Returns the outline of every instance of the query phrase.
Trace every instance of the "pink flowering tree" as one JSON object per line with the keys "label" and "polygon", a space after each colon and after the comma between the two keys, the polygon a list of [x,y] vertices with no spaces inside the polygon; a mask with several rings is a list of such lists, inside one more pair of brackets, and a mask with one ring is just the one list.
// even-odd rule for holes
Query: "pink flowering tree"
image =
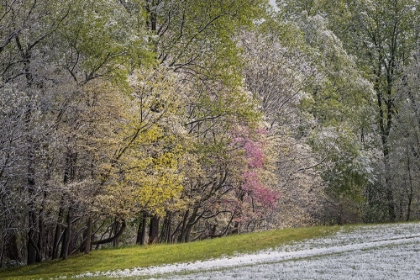
{"label": "pink flowering tree", "polygon": [[241,223],[242,228],[246,230],[251,230],[256,226],[258,226],[266,222],[271,213],[276,210],[278,200],[280,197],[279,193],[273,187],[276,182],[274,172],[271,171],[273,166],[272,162],[267,154],[268,147],[267,134],[264,129],[252,129],[243,127],[235,131],[234,136],[233,145],[241,151],[244,156],[244,160],[241,165],[240,178],[236,183],[235,194],[238,203],[235,220],[238,227]]}

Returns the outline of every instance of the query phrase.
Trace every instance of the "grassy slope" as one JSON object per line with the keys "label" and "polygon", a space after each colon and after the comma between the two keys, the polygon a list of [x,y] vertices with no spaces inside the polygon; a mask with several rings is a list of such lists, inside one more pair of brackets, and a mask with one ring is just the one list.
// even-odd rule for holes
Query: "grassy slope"
{"label": "grassy slope", "polygon": [[287,229],[248,234],[244,234],[209,240],[183,244],[160,245],[144,246],[146,247],[135,246],[117,249],[109,249],[93,251],[90,255],[80,255],[72,257],[65,261],[50,261],[39,264],[17,268],[18,269],[0,271],[0,279],[38,279],[42,278],[47,279],[80,274],[86,272],[104,271],[137,267],[143,267],[174,263],[189,262],[232,255],[239,253],[247,253],[274,247],[295,241],[332,234],[339,230],[339,227],[312,227],[308,228]]}

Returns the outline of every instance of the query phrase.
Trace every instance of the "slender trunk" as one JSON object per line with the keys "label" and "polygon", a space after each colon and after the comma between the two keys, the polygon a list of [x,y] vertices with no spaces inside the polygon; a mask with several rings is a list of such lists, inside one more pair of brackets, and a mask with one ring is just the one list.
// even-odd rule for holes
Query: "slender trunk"
{"label": "slender trunk", "polygon": [[46,238],[45,231],[44,219],[43,218],[45,209],[45,205],[47,196],[47,192],[45,191],[44,190],[43,199],[41,204],[41,208],[38,215],[38,240],[37,247],[39,248],[40,254],[37,254],[37,262],[41,262],[42,260],[42,253],[46,254],[45,253],[46,249],[45,247],[46,243],[45,238]]}
{"label": "slender trunk", "polygon": [[190,242],[191,238],[191,232],[193,227],[192,223],[190,226],[190,223],[187,227],[185,235],[185,239],[184,242],[186,243]]}
{"label": "slender trunk", "polygon": [[42,260],[43,253],[45,249],[44,247],[45,243],[45,239],[44,241],[45,236],[44,233],[45,233],[43,221],[42,217],[39,217],[38,225],[38,229],[37,248],[39,249],[39,253],[37,255],[36,261],[39,262],[43,261]]}
{"label": "slender trunk", "polygon": [[181,242],[189,242],[191,237],[191,232],[193,227],[196,222],[197,215],[198,211],[198,208],[195,208],[193,212],[189,218],[188,217],[188,221],[186,224],[185,228],[181,234]]}
{"label": "slender trunk", "polygon": [[60,204],[58,215],[55,230],[53,244],[52,259],[54,259],[58,258],[58,255],[60,242],[62,239],[62,228],[61,224],[63,220],[64,210],[64,197],[63,195]]}
{"label": "slender trunk", "polygon": [[139,219],[139,223],[137,233],[136,240],[136,244],[141,244],[142,239],[142,235],[143,221],[143,214],[141,214],[141,218]]}
{"label": "slender trunk", "polygon": [[138,229],[137,233],[136,244],[144,245],[146,244],[147,232],[147,212],[143,211],[142,211]]}
{"label": "slender trunk", "polygon": [[38,260],[36,244],[37,243],[35,239],[36,237],[36,214],[34,208],[34,204],[33,200],[35,189],[34,191],[35,185],[35,181],[30,177],[28,180],[29,185],[28,190],[30,201],[28,204],[29,209],[28,214],[29,229],[28,233],[27,252],[27,264],[29,265],[34,263]]}
{"label": "slender trunk", "polygon": [[395,222],[396,216],[395,205],[393,192],[391,178],[391,171],[389,159],[389,153],[388,149],[384,149],[384,154],[385,174],[386,196],[388,211],[389,219],[391,222]]}
{"label": "slender trunk", "polygon": [[389,73],[387,73],[387,98],[386,107],[387,111],[386,120],[386,131],[385,135],[386,137],[386,141],[384,141],[384,146],[385,168],[387,184],[387,196],[388,210],[391,222],[394,222],[396,218],[396,212],[394,198],[394,194],[392,184],[391,173],[390,158],[389,160],[390,152],[390,147],[389,138],[391,129],[393,122],[393,115],[394,97],[392,96],[393,84],[393,71],[395,68],[394,62],[391,62]]}
{"label": "slender trunk", "polygon": [[66,220],[67,227],[65,230],[64,237],[63,241],[62,246],[61,256],[63,260],[66,260],[68,258],[70,242],[71,240],[71,210],[69,207]]}
{"label": "slender trunk", "polygon": [[0,249],[1,247],[0,258],[0,269],[3,268],[3,262],[6,249],[6,241],[5,234],[2,235],[2,240],[0,244],[1,244]]}
{"label": "slender trunk", "polygon": [[189,214],[189,210],[188,208],[184,215],[181,228],[180,231],[181,231],[179,236],[178,237],[178,242],[185,242],[185,232],[187,224]]}
{"label": "slender trunk", "polygon": [[[114,232],[114,236],[118,236],[117,235],[120,229],[120,224],[117,219],[118,218],[115,218],[114,227],[113,225]],[[116,247],[119,245],[119,237],[116,237],[113,241],[113,246]]]}
{"label": "slender trunk", "polygon": [[172,213],[169,211],[167,211],[163,224],[160,238],[161,242],[170,243],[171,243],[171,231],[172,217]]}
{"label": "slender trunk", "polygon": [[[63,182],[65,185],[74,180],[75,176],[75,163],[77,158],[77,154],[72,152],[68,148],[66,155],[65,162],[65,166]],[[71,226],[71,218],[72,220],[71,214],[72,210],[71,206],[69,206],[67,214],[66,222],[67,226],[65,230],[63,239],[62,244],[61,256],[64,261],[68,258],[72,231]]]}
{"label": "slender trunk", "polygon": [[209,233],[209,237],[212,238],[216,237],[217,224],[216,224],[212,225],[212,226]]}
{"label": "slender trunk", "polygon": [[147,243],[151,244],[154,244],[159,242],[158,235],[159,237],[159,217],[155,215],[151,218],[150,223],[149,242]]}
{"label": "slender trunk", "polygon": [[393,100],[391,96],[392,90],[391,92],[392,83],[388,80],[388,87],[386,92],[382,92],[380,86],[380,78],[382,74],[381,65],[382,61],[382,57],[380,53],[379,59],[378,68],[376,75],[376,79],[374,84],[374,88],[376,92],[378,109],[378,125],[380,130],[382,149],[385,177],[385,189],[386,203],[388,210],[388,215],[391,222],[395,221],[396,216],[394,198],[391,181],[391,171],[389,159],[389,137],[392,124],[393,117],[392,112]]}
{"label": "slender trunk", "polygon": [[409,178],[409,188],[408,199],[407,210],[406,217],[406,221],[409,221],[411,213],[411,207],[413,196],[413,185],[411,173],[410,162],[409,156],[407,159],[407,163]]}
{"label": "slender trunk", "polygon": [[[26,137],[27,151],[27,190],[29,199],[28,204],[28,225],[29,227],[27,239],[27,264],[33,264],[40,258],[37,256],[38,248],[36,247],[37,241],[35,240],[36,236],[36,227],[35,196],[36,192],[35,175],[35,150],[34,141],[30,125],[32,120],[33,110],[31,104],[28,104],[25,114],[25,127],[27,135]],[[23,62],[23,71],[24,71],[28,90],[31,98],[33,94],[32,90],[34,82],[30,65],[31,57],[30,50],[25,49],[21,43],[20,36],[15,36],[15,42],[20,54]],[[28,101],[32,103],[32,100]]]}
{"label": "slender trunk", "polygon": [[147,241],[147,213],[144,213],[143,217],[143,221],[142,236],[141,245],[146,245]]}
{"label": "slender trunk", "polygon": [[93,227],[92,223],[92,219],[89,215],[87,223],[87,228],[85,233],[85,237],[84,252],[85,254],[89,254],[91,249],[92,233],[92,227]]}
{"label": "slender trunk", "polygon": [[[37,242],[36,238],[37,220],[35,208],[35,197],[36,193],[35,174],[35,151],[33,138],[30,136],[27,137],[28,147],[28,156],[27,179],[27,188],[29,200],[28,205],[28,227],[29,225],[27,248],[27,265],[32,264],[38,261],[37,250],[36,246]],[[28,109],[28,111],[26,114],[26,121],[29,126],[31,116],[31,109]]]}

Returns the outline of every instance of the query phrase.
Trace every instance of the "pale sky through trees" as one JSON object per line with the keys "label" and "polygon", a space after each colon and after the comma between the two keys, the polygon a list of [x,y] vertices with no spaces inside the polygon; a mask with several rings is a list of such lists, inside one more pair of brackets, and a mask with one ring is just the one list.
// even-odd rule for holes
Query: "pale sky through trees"
{"label": "pale sky through trees", "polygon": [[276,11],[278,9],[276,4],[276,0],[271,0],[269,1],[272,6],[275,7]]}

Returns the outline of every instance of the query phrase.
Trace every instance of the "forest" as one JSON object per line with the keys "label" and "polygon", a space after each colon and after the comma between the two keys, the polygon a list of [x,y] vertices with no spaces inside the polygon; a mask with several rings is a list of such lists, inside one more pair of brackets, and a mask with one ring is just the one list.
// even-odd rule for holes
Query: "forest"
{"label": "forest", "polygon": [[420,216],[420,17],[419,0],[276,0],[276,9],[264,0],[0,0],[0,267],[30,264],[109,247],[131,244],[179,243],[276,228],[355,223],[374,223],[418,220]]}

